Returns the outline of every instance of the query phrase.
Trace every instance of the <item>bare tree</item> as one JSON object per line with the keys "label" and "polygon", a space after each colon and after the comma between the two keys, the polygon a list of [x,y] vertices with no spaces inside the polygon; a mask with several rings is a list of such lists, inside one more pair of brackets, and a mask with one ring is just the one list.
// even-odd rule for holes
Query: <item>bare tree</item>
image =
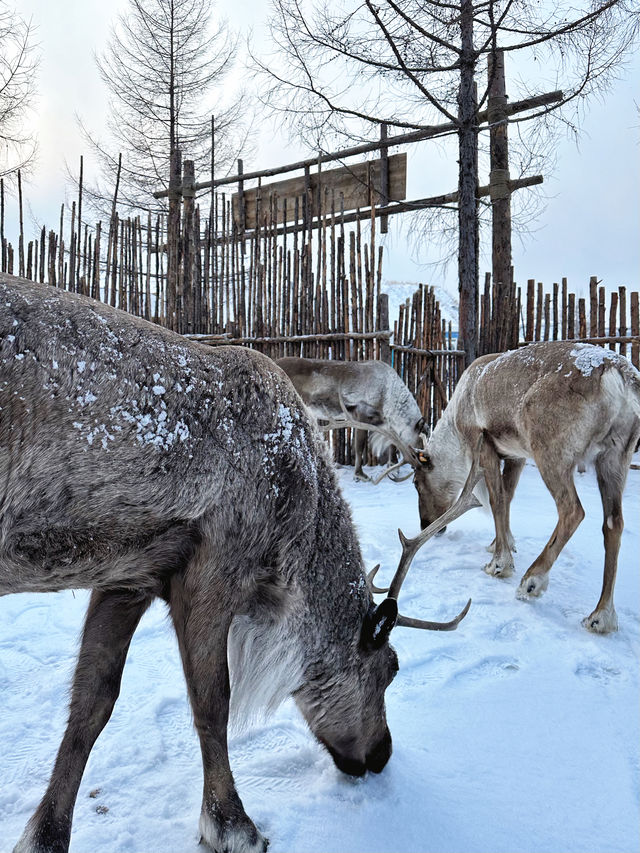
{"label": "bare tree", "polygon": [[[242,96],[226,103],[214,99],[212,92],[227,78],[235,57],[237,40],[223,20],[213,26],[211,20],[211,0],[129,0],[128,10],[119,16],[102,55],[96,58],[99,70],[110,94],[106,141],[102,141],[79,120],[85,137],[97,154],[102,168],[103,186],[92,187],[89,194],[98,208],[110,205],[116,178],[120,174],[118,202],[129,210],[157,207],[152,195],[154,190],[168,187],[170,152],[178,147],[196,163],[196,169],[210,171],[213,134],[216,166],[225,169],[244,142]],[[215,128],[210,119],[215,113]]]}
{"label": "bare tree", "polygon": [[19,16],[4,0],[0,1],[0,176],[5,177],[29,166],[34,160],[37,149],[37,143],[27,121],[29,112],[32,107],[36,89],[36,74],[38,59],[33,41],[33,29],[31,24]]}
{"label": "bare tree", "polygon": [[371,125],[385,121],[390,128],[413,130],[444,124],[443,136],[457,136],[458,160],[458,203],[443,212],[456,220],[438,218],[434,227],[457,235],[458,277],[460,296],[460,330],[468,360],[475,358],[477,342],[477,301],[481,212],[477,193],[480,158],[487,147],[479,137],[487,128],[477,117],[486,104],[492,76],[490,69],[500,50],[516,56],[523,78],[510,94],[521,98],[561,86],[565,96],[556,105],[510,118],[519,125],[517,141],[523,163],[539,157],[549,129],[552,110],[573,128],[579,125],[580,106],[590,93],[605,90],[638,34],[638,11],[629,0],[558,0],[539,3],[532,0],[339,0],[330,4],[312,0],[274,0],[270,26],[276,48],[270,57],[253,60],[269,82],[263,99],[271,110],[282,112],[304,142],[321,148],[341,137],[371,138]]}

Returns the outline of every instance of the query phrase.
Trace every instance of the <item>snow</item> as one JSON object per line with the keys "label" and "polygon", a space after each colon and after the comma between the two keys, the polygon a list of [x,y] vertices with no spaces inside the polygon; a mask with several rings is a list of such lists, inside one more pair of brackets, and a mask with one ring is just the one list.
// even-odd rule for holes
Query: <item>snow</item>
{"label": "snow", "polygon": [[605,360],[619,361],[620,357],[617,353],[598,347],[586,344],[576,344],[570,354],[574,359],[576,366],[584,376],[590,376],[594,370],[602,365]]}
{"label": "snow", "polygon": [[[555,525],[555,508],[534,467],[527,464],[513,504],[512,525],[517,544],[516,575],[501,581],[480,570],[489,557],[485,547],[493,537],[490,515],[476,508],[419,551],[400,595],[401,612],[446,621],[472,597],[472,608],[455,633],[442,633],[396,628],[391,637],[400,659],[400,672],[387,692],[388,717],[395,752],[382,774],[354,781],[336,771],[328,754],[313,740],[291,701],[285,704],[267,723],[230,740],[231,765],[247,812],[271,842],[270,853],[564,853],[629,853],[640,850],[640,722],[639,718],[640,586],[640,471],[630,471],[624,501],[625,520],[616,593],[620,631],[604,637],[588,633],[579,623],[596,605],[602,580],[602,513],[594,472],[576,476],[586,518],[553,567],[548,591],[538,600],[523,603],[514,597],[520,577]],[[71,848],[76,853],[200,853],[198,825],[202,781],[197,737],[193,731],[177,648],[162,604],[146,613],[132,643],[115,712],[93,751],[78,795]],[[0,598],[0,851],[10,851],[43,792],[65,723],[67,696],[87,594],[70,592],[46,595],[24,594]],[[367,568],[383,564],[375,583],[388,583],[399,557],[398,526],[409,536],[418,530],[417,501],[412,483],[353,483],[351,469],[342,469],[339,476],[358,527]]]}
{"label": "snow", "polygon": [[[398,317],[400,305],[407,300],[411,301],[415,292],[419,287],[419,282],[411,281],[403,281],[385,280],[382,284],[381,291],[388,294],[389,300],[389,314],[391,326]],[[453,323],[453,329],[457,328],[458,314],[458,297],[452,295],[445,289],[436,285],[434,289],[435,297],[439,303],[442,319]]]}

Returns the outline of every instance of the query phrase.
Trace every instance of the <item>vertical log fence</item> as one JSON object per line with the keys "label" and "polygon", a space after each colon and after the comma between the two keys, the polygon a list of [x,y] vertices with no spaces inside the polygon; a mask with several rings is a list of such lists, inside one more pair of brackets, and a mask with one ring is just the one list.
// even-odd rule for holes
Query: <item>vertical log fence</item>
{"label": "vertical log fence", "polygon": [[[366,232],[360,216],[345,215],[343,195],[316,182],[314,189],[307,166],[301,195],[284,199],[257,184],[254,226],[249,230],[235,215],[231,195],[215,190],[205,208],[198,204],[193,164],[176,156],[172,164],[167,215],[119,217],[114,201],[110,222],[91,225],[83,219],[82,181],[66,222],[63,204],[57,232],[43,227],[35,239],[25,242],[21,182],[19,186],[19,238],[17,254],[5,234],[6,203],[4,185],[0,179],[0,271],[90,296],[211,345],[234,344],[253,347],[276,359],[285,355],[356,360],[379,359],[390,362],[414,395],[430,427],[436,424],[464,368],[464,353],[457,349],[456,329],[444,323],[433,289],[420,284],[410,300],[400,306],[398,318],[390,318],[387,295],[382,291],[383,248],[378,243],[374,205]],[[537,280],[529,280],[524,291],[510,273],[508,286],[495,287],[488,272],[479,299],[478,336],[480,353],[517,347],[535,340],[589,340],[620,352],[640,368],[639,294],[624,287],[609,293],[594,276],[590,281],[588,298],[570,291],[566,277],[547,291]],[[341,430],[334,443],[339,462],[351,459],[350,435]]]}

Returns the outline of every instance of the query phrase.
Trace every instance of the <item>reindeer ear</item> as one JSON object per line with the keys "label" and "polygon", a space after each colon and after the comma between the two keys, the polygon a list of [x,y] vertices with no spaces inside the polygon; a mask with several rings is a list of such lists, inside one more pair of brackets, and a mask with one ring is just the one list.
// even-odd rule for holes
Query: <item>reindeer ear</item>
{"label": "reindeer ear", "polygon": [[387,640],[398,618],[398,609],[396,599],[387,597],[378,605],[371,608],[364,619],[361,635],[361,646],[368,651],[373,651],[382,647]]}

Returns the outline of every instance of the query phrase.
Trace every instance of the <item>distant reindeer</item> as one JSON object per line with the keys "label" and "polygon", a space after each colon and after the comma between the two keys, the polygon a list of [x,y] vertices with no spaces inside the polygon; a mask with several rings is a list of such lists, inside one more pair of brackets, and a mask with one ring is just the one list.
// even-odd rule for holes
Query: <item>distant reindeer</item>
{"label": "distant reindeer", "polygon": [[261,354],[236,347],[208,348],[102,304],[46,286],[0,277],[0,594],[83,588],[92,589],[73,686],[68,722],[47,791],[14,850],[18,853],[65,853],[68,849],[75,798],[90,750],[113,711],[131,638],[145,610],[157,596],[167,603],[177,637],[203,760],[204,787],[200,826],[203,840],[217,853],[263,853],[267,843],[245,812],[232,779],[227,750],[229,708],[249,715],[257,702],[269,708],[291,694],[314,734],[343,772],[357,776],[382,770],[391,755],[391,738],[386,721],[384,695],[399,666],[388,636],[395,624],[442,630],[454,629],[469,607],[448,624],[399,617],[396,598],[414,552],[440,525],[475,504],[469,488],[448,516],[415,540],[403,541],[403,555],[389,596],[376,606],[372,597],[374,571],[368,581],[349,509],[339,493],[324,444],[284,373]]}
{"label": "distant reindeer", "polygon": [[[296,389],[324,430],[345,427],[355,427],[355,463],[354,478],[364,480],[370,479],[362,469],[364,450],[368,432],[373,453],[380,458],[394,447],[402,453],[402,462],[416,463],[414,447],[421,444],[425,431],[425,420],[412,394],[393,368],[384,362],[372,360],[348,361],[286,357],[277,360],[277,364],[286,372]],[[400,466],[393,466],[386,474]]]}
{"label": "distant reindeer", "polygon": [[624,357],[595,345],[566,342],[540,342],[507,353],[480,357],[464,372],[447,407],[432,434],[414,478],[418,493],[421,524],[427,526],[451,505],[476,456],[483,470],[495,524],[493,556],[484,571],[503,578],[512,574],[514,544],[509,525],[509,507],[526,458],[532,458],[555,501],[559,520],[547,544],[522,578],[517,594],[522,599],[540,595],[547,587],[549,572],[556,558],[585,515],[573,482],[573,470],[581,463],[594,462],[604,511],[603,529],[605,553],[603,591],[595,610],[583,620],[584,627],[601,634],[618,629],[613,596],[621,534],[623,529],[622,495],[631,458],[640,438],[640,374]]}

